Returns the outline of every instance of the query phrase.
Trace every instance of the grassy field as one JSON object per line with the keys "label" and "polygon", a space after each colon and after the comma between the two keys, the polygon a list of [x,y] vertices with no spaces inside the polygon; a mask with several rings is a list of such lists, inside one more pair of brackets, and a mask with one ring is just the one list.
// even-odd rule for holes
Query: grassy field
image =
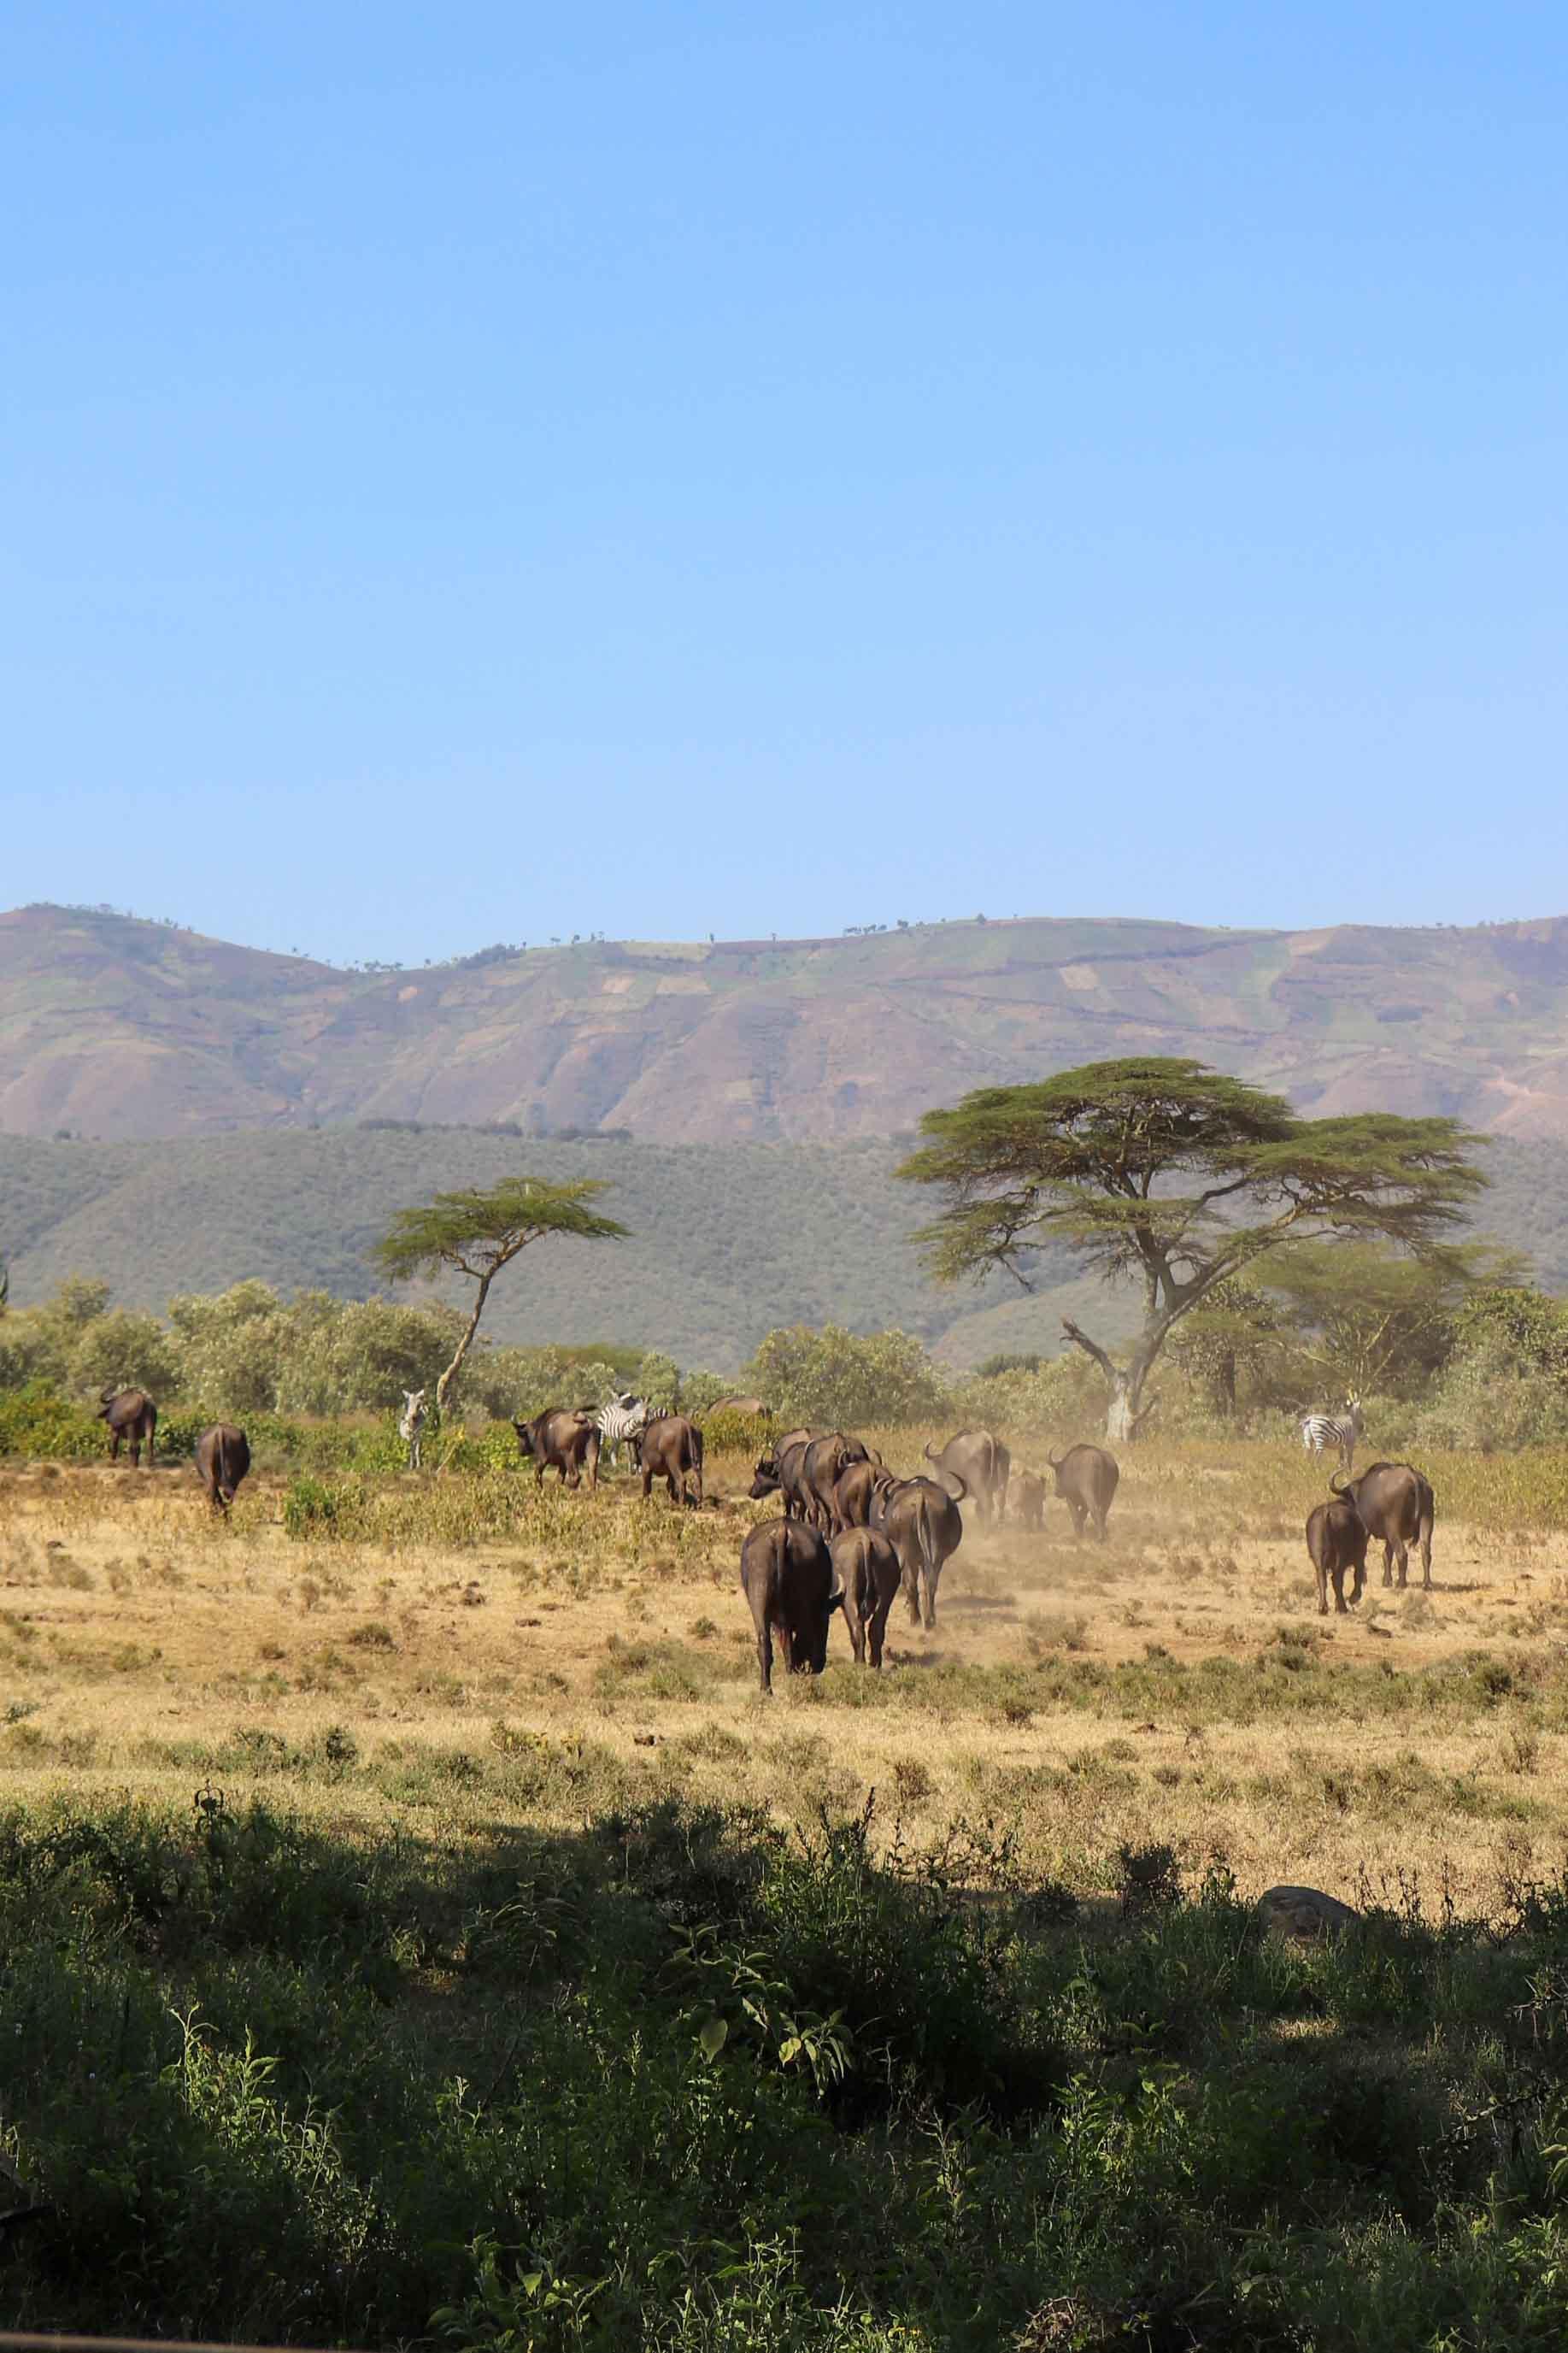
{"label": "grassy field", "polygon": [[[0,2050],[16,2041],[0,2124],[17,2174],[58,2213],[16,2241],[0,2295],[13,2319],[354,2342],[753,2347],[1547,2345],[1568,2323],[1561,2057],[1568,2054],[1568,1457],[1431,1460],[1438,1512],[1432,1593],[1371,1587],[1358,1613],[1320,1620],[1300,1526],[1323,1479],[1294,1449],[1149,1447],[1128,1461],[1106,1546],[1073,1545],[1059,1504],[1044,1536],[970,1527],[928,1633],[894,1613],[888,1672],[856,1670],[836,1626],[826,1674],[759,1697],[752,1626],[735,1579],[749,1464],[710,1461],[708,1509],[684,1514],[611,1476],[596,1496],[540,1493],[521,1472],[298,1485],[262,1468],[224,1525],[184,1470],[0,1467]],[[1281,1953],[1251,1932],[1248,1901],[1273,1881],[1308,1881],[1371,1914],[1354,1947]],[[923,1433],[885,1432],[888,1458],[912,1468]]]}
{"label": "grassy field", "polygon": [[[710,1509],[685,1514],[611,1475],[595,1496],[536,1490],[531,1475],[339,1482],[332,1518],[287,1532],[283,1477],[254,1476],[227,1526],[210,1515],[189,1472],[41,1466],[3,1473],[5,1607],[0,1609],[0,1772],[16,1793],[58,1783],[181,1796],[209,1776],[236,1796],[258,1786],[320,1816],[386,1823],[410,1808],[435,1831],[464,1833],[517,1815],[570,1826],[594,1809],[659,1797],[752,1799],[788,1817],[857,1804],[868,1788],[914,1833],[965,1810],[1015,1816],[1028,1855],[1087,1891],[1121,1840],[1163,1840],[1194,1863],[1220,1852],[1247,1889],[1301,1876],[1352,1899],[1360,1882],[1414,1868],[1482,1905],[1526,1845],[1553,1852],[1568,1833],[1563,1767],[1568,1762],[1568,1463],[1552,1457],[1433,1461],[1439,1513],[1433,1592],[1384,1590],[1378,1564],[1359,1612],[1320,1620],[1300,1529],[1323,1477],[1293,1449],[1142,1449],[1126,1468],[1106,1547],[1072,1543],[1064,1507],[1049,1506],[1045,1536],[971,1524],[930,1635],[895,1610],[888,1672],[858,1672],[836,1625],[826,1675],[759,1698],[752,1625],[735,1582],[741,1536],[765,1508],[744,1500],[750,1465],[724,1457],[710,1468]],[[914,1467],[918,1440],[881,1432],[888,1459]]]}

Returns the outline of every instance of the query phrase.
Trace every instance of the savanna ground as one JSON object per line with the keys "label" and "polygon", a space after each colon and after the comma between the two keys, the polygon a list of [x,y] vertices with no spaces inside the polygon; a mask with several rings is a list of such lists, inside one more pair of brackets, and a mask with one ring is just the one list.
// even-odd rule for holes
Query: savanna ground
{"label": "savanna ground", "polygon": [[[1285,1447],[1143,1447],[1128,1459],[1106,1546],[1073,1544],[1059,1504],[1042,1535],[970,1524],[928,1634],[895,1606],[887,1671],[857,1670],[837,1623],[826,1673],[758,1694],[753,1632],[735,1577],[750,1463],[721,1456],[700,1514],[607,1475],[596,1495],[537,1493],[531,1469],[300,1482],[259,1470],[224,1525],[184,1470],[18,1464],[0,1470],[0,2128],[22,2181],[56,2213],[4,2239],[0,2304],[15,2319],[324,2341],[787,2347],[1556,2344],[1568,2326],[1568,2120],[1557,2088],[1568,2046],[1568,1459],[1437,1457],[1434,1590],[1384,1591],[1376,1552],[1360,1611],[1321,1620],[1300,1529],[1327,1472]],[[1247,1901],[1273,1881],[1309,1881],[1367,1910],[1368,1929],[1335,1948],[1286,1950],[1257,1935]],[[914,1468],[924,1432],[868,1433],[896,1466]]]}
{"label": "savanna ground", "polygon": [[[751,1465],[731,1456],[709,1465],[708,1510],[684,1513],[611,1472],[595,1495],[538,1492],[531,1471],[445,1482],[433,1473],[352,1488],[353,1517],[370,1540],[285,1533],[283,1477],[254,1475],[226,1526],[209,1513],[189,1471],[28,1466],[0,1474],[2,1772],[12,1794],[128,1788],[184,1801],[208,1778],[232,1800],[258,1787],[320,1820],[418,1822],[456,1835],[518,1817],[569,1828],[596,1809],[659,1797],[757,1800],[785,1822],[879,1794],[880,1816],[918,1837],[963,1811],[1007,1818],[1031,1862],[1091,1894],[1121,1841],[1170,1843],[1190,1865],[1220,1853],[1247,1891],[1301,1877],[1345,1897],[1411,1871],[1481,1906],[1526,1853],[1555,1863],[1567,1851],[1568,1468],[1550,1457],[1433,1461],[1439,1514],[1432,1591],[1384,1589],[1375,1546],[1360,1609],[1320,1619],[1301,1526],[1327,1476],[1293,1449],[1142,1449],[1128,1461],[1105,1546],[1072,1542],[1064,1506],[1048,1504],[1045,1535],[968,1519],[929,1634],[895,1604],[886,1672],[856,1669],[840,1620],[821,1682],[776,1675],[773,1703],[759,1697],[753,1634],[735,1574],[745,1527],[776,1508],[745,1500]],[[919,1438],[873,1432],[896,1467],[915,1467]]]}

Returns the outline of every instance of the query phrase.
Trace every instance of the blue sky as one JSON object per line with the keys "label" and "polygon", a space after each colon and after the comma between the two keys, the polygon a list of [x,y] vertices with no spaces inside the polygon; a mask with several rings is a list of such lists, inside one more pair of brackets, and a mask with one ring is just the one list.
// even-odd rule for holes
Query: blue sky
{"label": "blue sky", "polygon": [[721,937],[975,913],[1144,913],[1201,922],[1470,921],[1568,910],[1565,213],[1568,20],[1561,7],[951,5],[641,7],[163,5],[14,8],[0,91],[0,196],[7,220],[0,607],[5,814],[0,900],[102,900],[275,948],[412,960],[552,934]]}

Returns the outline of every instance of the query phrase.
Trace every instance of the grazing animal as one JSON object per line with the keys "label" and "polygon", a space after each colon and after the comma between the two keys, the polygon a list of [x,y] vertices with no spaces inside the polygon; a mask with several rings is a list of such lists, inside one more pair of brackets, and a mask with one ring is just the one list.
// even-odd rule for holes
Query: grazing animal
{"label": "grazing animal", "polygon": [[902,1586],[911,1620],[922,1618],[927,1630],[934,1627],[937,1588],[942,1567],[962,1543],[963,1528],[957,1500],[939,1482],[921,1476],[897,1483],[885,1491],[880,1503],[880,1532],[885,1535],[899,1560]]}
{"label": "grazing animal", "polygon": [[705,1418],[721,1414],[732,1414],[755,1418],[767,1416],[771,1409],[762,1398],[752,1396],[731,1396],[721,1398],[704,1409]]}
{"label": "grazing animal", "polygon": [[833,1489],[833,1505],[837,1528],[840,1530],[871,1525],[874,1501],[879,1492],[898,1482],[881,1464],[868,1460],[852,1461],[841,1472]]}
{"label": "grazing animal", "polygon": [[881,1670],[886,1620],[903,1577],[899,1558],[886,1535],[862,1525],[847,1526],[830,1541],[829,1551],[837,1582],[842,1587],[842,1606],[857,1663],[864,1663],[868,1641],[871,1667]]}
{"label": "grazing animal", "polygon": [[615,1464],[621,1445],[638,1439],[653,1417],[647,1400],[627,1391],[619,1395],[597,1410],[594,1417],[603,1447],[607,1449],[611,1462]]}
{"label": "grazing animal", "polygon": [[923,1451],[926,1459],[936,1464],[938,1479],[957,1478],[983,1517],[988,1520],[994,1514],[999,1521],[1003,1514],[1010,1471],[1010,1457],[1007,1448],[988,1430],[960,1430],[935,1454],[928,1442]]}
{"label": "grazing animal", "polygon": [[1353,1395],[1346,1399],[1346,1412],[1342,1418],[1314,1412],[1304,1417],[1300,1424],[1304,1450],[1315,1457],[1336,1449],[1341,1456],[1342,1467],[1347,1477],[1352,1468],[1355,1445],[1364,1432],[1364,1420],[1359,1398]]}
{"label": "grazing animal", "polygon": [[811,1522],[810,1499],[804,1479],[807,1443],[799,1440],[791,1445],[782,1445],[758,1461],[750,1495],[752,1500],[761,1500],[776,1492],[782,1495],[784,1516]]}
{"label": "grazing animal", "polygon": [[[703,1440],[701,1430],[687,1417],[673,1414],[658,1417],[647,1424],[642,1432],[640,1456],[643,1499],[648,1499],[655,1476],[666,1478],[670,1500],[683,1504],[692,1500],[700,1509],[703,1503]],[[686,1493],[689,1477],[695,1484],[694,1498]]]}
{"label": "grazing animal", "polygon": [[831,1559],[821,1536],[800,1521],[786,1518],[764,1521],[749,1531],[741,1551],[740,1580],[754,1620],[762,1691],[771,1693],[773,1634],[777,1633],[787,1672],[820,1673],[824,1670],[831,1614],[839,1599]]}
{"label": "grazing animal", "polygon": [[542,1486],[546,1469],[554,1468],[562,1485],[578,1488],[584,1467],[588,1471],[590,1488],[596,1489],[600,1445],[599,1432],[592,1417],[579,1410],[552,1408],[526,1422],[512,1421],[521,1458],[534,1461],[537,1483]]}
{"label": "grazing animal", "polygon": [[1107,1518],[1120,1479],[1120,1467],[1110,1454],[1096,1445],[1082,1443],[1070,1448],[1060,1461],[1047,1455],[1047,1461],[1055,1475],[1055,1494],[1066,1502],[1071,1514],[1075,1539],[1081,1539],[1086,1520],[1092,1520],[1097,1540],[1105,1541]]}
{"label": "grazing animal", "polygon": [[153,1465],[154,1436],[158,1411],[155,1402],[140,1388],[105,1388],[96,1417],[105,1420],[110,1442],[110,1460],[117,1460],[121,1441],[128,1443],[132,1467],[139,1467],[142,1443],[147,1447],[149,1467]]}
{"label": "grazing animal", "polygon": [[196,1468],[213,1505],[226,1514],[238,1487],[249,1470],[250,1455],[246,1434],[236,1426],[220,1423],[209,1427],[197,1440],[195,1456]]}
{"label": "grazing animal", "polygon": [[398,1435],[408,1449],[408,1468],[416,1471],[420,1470],[422,1432],[426,1419],[426,1388],[416,1391],[404,1393],[404,1407],[398,1424]]}
{"label": "grazing animal", "polygon": [[797,1445],[804,1445],[817,1438],[828,1434],[820,1429],[801,1427],[785,1431],[773,1440],[773,1451],[775,1455],[781,1455],[788,1450]]}
{"label": "grazing animal", "polygon": [[1021,1470],[1013,1474],[1009,1491],[1009,1499],[1020,1525],[1036,1531],[1043,1531],[1047,1491],[1044,1480],[1034,1472]]}
{"label": "grazing animal", "polygon": [[1347,1607],[1343,1589],[1346,1569],[1354,1569],[1352,1604],[1359,1604],[1364,1587],[1368,1530],[1352,1504],[1342,1499],[1316,1504],[1306,1522],[1306,1545],[1316,1573],[1320,1614],[1328,1614],[1328,1586],[1332,1582],[1336,1613],[1345,1614]]}
{"label": "grazing animal", "polygon": [[1423,1589],[1431,1589],[1431,1556],[1435,1513],[1435,1493],[1426,1476],[1410,1465],[1377,1461],[1353,1481],[1342,1484],[1336,1474],[1330,1477],[1331,1493],[1352,1504],[1372,1538],[1384,1546],[1384,1587],[1392,1583],[1394,1564],[1397,1560],[1399,1588],[1406,1586],[1409,1546],[1418,1542],[1423,1562]]}
{"label": "grazing animal", "polygon": [[869,1459],[864,1444],[839,1432],[832,1432],[809,1441],[805,1446],[803,1482],[808,1500],[808,1517],[828,1535],[839,1532],[834,1497],[837,1479],[850,1463]]}

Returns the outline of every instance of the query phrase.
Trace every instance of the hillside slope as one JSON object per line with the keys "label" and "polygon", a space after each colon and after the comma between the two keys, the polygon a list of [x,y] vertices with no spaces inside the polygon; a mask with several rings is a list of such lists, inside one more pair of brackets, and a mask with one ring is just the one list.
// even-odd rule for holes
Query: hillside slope
{"label": "hillside slope", "polygon": [[1187,1053],[1286,1092],[1302,1111],[1451,1112],[1481,1129],[1531,1138],[1568,1135],[1568,918],[1468,931],[1346,928],[1310,933],[1211,932],[1156,922],[1037,920],[921,926],[864,937],[673,945],[604,943],[485,953],[452,965],[368,975],[250,950],[104,912],[34,907],[0,916],[0,1132],[118,1139],[342,1124],[380,1116],[468,1126],[504,1120],[533,1129],[624,1127],[648,1143],[826,1142],[895,1134],[973,1085],[1016,1081],[1089,1058],[1137,1052]]}
{"label": "hillside slope", "polygon": [[[942,1290],[926,1281],[908,1236],[932,1205],[890,1176],[899,1151],[888,1144],[701,1146],[529,1143],[454,1130],[408,1134],[344,1130],[109,1145],[0,1137],[0,1249],[10,1258],[14,1303],[37,1300],[73,1271],[106,1278],[121,1302],[161,1309],[175,1293],[216,1290],[255,1275],[285,1291],[317,1285],[353,1297],[375,1287],[366,1248],[398,1208],[460,1185],[487,1183],[522,1166],[543,1176],[599,1176],[614,1187],[605,1205],[632,1229],[621,1245],[550,1243],[528,1254],[498,1282],[487,1327],[499,1339],[581,1341],[607,1337],[664,1347],[681,1360],[733,1372],[772,1325],[834,1320],[862,1330],[900,1324],[959,1365],[1002,1349],[1058,1349],[1063,1311],[1114,1338],[1130,1327],[1135,1303],[1077,1275],[1065,1254],[1044,1266],[1036,1296],[1000,1278],[981,1289]],[[1495,1181],[1479,1211],[1480,1226],[1531,1253],[1544,1282],[1568,1291],[1568,1176],[1555,1147],[1501,1141],[1487,1155]]]}

